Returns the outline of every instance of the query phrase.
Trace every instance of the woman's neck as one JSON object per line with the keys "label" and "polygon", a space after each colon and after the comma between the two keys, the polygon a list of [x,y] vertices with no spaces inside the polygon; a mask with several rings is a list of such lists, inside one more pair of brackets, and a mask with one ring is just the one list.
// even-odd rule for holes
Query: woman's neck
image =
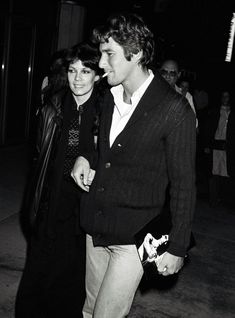
{"label": "woman's neck", "polygon": [[77,110],[79,107],[79,106],[84,104],[90,97],[92,93],[93,89],[90,91],[88,91],[90,92],[84,95],[74,95],[73,93],[73,96],[77,105]]}

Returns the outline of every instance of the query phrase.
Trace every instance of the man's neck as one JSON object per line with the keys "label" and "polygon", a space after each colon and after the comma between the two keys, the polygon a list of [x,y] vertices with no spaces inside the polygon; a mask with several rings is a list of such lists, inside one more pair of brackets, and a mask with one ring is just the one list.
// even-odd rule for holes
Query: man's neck
{"label": "man's neck", "polygon": [[125,81],[122,84],[124,90],[123,95],[123,99],[125,103],[131,104],[131,98],[133,94],[146,80],[149,76],[149,73],[147,69],[145,70],[139,68],[134,72],[132,73],[130,78],[129,78]]}
{"label": "man's neck", "polygon": [[131,99],[132,95],[128,94],[128,96],[125,90],[124,88],[123,95],[123,101],[128,104],[131,104]]}

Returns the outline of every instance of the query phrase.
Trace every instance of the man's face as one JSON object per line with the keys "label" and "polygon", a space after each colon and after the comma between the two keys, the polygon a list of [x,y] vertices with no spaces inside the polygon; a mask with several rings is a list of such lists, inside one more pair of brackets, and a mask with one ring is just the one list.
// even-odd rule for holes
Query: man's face
{"label": "man's face", "polygon": [[160,73],[163,77],[170,85],[174,87],[179,77],[179,73],[177,64],[172,61],[165,61],[167,62],[163,63],[160,69]]}
{"label": "man's face", "polygon": [[179,86],[181,89],[182,96],[183,94],[185,96],[189,90],[189,82],[185,81],[182,81]]}
{"label": "man's face", "polygon": [[107,42],[100,43],[100,47],[101,57],[99,63],[99,67],[103,69],[105,73],[108,73],[107,78],[109,85],[114,86],[121,84],[127,84],[131,77],[136,66],[136,63],[131,58],[131,61],[127,61],[126,57],[125,57],[123,48],[116,42],[110,37]]}

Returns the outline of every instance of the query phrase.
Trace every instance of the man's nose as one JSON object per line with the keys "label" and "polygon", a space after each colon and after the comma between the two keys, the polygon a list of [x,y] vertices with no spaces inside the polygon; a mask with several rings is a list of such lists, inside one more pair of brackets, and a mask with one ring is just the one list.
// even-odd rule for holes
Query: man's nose
{"label": "man's nose", "polygon": [[104,56],[101,56],[99,62],[99,67],[103,69],[104,69],[107,64],[106,60]]}

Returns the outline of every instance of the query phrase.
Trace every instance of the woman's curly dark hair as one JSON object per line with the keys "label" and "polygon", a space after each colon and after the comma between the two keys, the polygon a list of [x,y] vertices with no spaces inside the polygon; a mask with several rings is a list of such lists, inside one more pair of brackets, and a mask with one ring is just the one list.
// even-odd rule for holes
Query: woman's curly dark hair
{"label": "woman's curly dark hair", "polygon": [[154,39],[153,34],[146,25],[141,17],[135,14],[131,13],[124,13],[122,14],[117,14],[109,17],[106,24],[101,26],[96,27],[93,31],[92,38],[93,42],[97,44],[98,43],[107,42],[110,37],[121,46],[122,46],[124,50],[124,54],[127,60],[130,61],[133,54],[137,54],[142,49],[143,55],[139,62],[144,68],[148,66],[152,61],[154,56]]}
{"label": "woman's curly dark hair", "polygon": [[50,98],[52,96],[64,88],[68,85],[67,76],[67,72],[65,64],[65,57],[67,53],[67,49],[63,49],[56,51],[51,57],[49,65],[48,80],[48,85],[42,89],[43,101],[44,103],[48,101]]}
{"label": "woman's curly dark hair", "polygon": [[98,65],[100,57],[100,53],[97,46],[96,46],[88,41],[86,42],[82,42],[78,44],[75,45],[69,49],[68,49],[67,53],[65,57],[65,61],[67,69],[68,69],[69,65],[74,63],[79,60],[83,63],[84,66],[88,67],[93,70],[94,70],[97,75],[100,75],[102,72]]}

